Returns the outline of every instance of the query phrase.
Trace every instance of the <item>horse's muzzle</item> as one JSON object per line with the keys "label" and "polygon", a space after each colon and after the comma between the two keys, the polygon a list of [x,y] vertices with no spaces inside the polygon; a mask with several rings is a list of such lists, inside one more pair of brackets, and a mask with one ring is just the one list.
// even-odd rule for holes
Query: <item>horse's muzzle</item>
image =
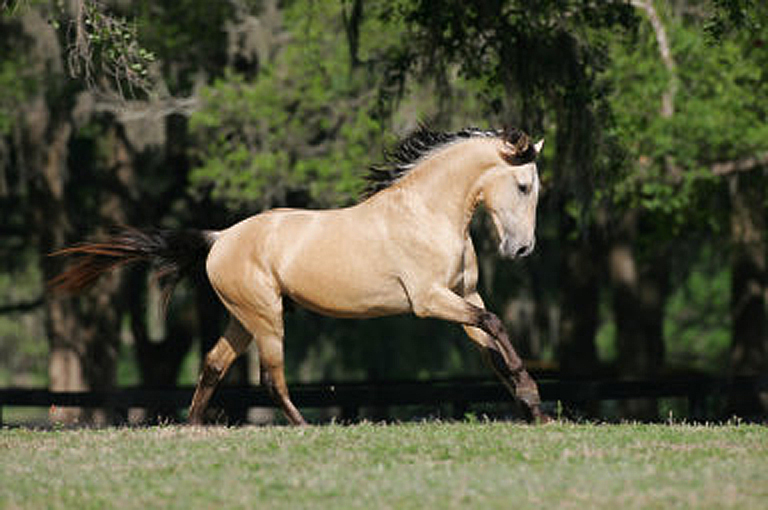
{"label": "horse's muzzle", "polygon": [[500,243],[499,250],[503,257],[514,259],[528,256],[533,251],[535,244],[535,238],[526,243],[521,243],[512,241],[508,238]]}

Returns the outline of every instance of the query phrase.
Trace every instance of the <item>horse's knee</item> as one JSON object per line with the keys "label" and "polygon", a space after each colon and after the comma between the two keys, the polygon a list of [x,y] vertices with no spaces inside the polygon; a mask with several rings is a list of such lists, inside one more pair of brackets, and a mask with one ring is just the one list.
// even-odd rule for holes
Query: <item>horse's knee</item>
{"label": "horse's knee", "polygon": [[495,339],[506,337],[506,331],[500,319],[493,313],[484,309],[478,309],[476,313],[476,326],[484,331]]}

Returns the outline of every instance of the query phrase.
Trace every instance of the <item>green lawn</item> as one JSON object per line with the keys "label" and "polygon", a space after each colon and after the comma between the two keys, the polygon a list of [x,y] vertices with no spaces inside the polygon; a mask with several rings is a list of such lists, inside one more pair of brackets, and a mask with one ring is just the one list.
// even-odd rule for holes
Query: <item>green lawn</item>
{"label": "green lawn", "polygon": [[768,426],[614,425],[557,424],[540,427],[506,423],[427,423],[421,424],[289,427],[200,428],[171,426],[155,428],[39,431],[20,429],[0,429],[0,509],[13,508],[223,508],[397,508],[432,509],[455,508],[605,508],[625,510],[632,508],[768,508]]}

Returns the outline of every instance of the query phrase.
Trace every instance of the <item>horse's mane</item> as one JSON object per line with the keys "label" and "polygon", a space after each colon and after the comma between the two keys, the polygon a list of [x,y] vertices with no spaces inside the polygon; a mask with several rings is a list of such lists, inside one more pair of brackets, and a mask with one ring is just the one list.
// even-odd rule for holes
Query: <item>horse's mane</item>
{"label": "horse's mane", "polygon": [[477,137],[500,138],[511,144],[514,150],[511,154],[505,155],[505,159],[512,165],[521,165],[534,161],[536,157],[536,152],[527,134],[516,128],[512,128],[501,130],[484,130],[472,127],[453,132],[434,131],[424,124],[420,124],[418,128],[409,134],[396,145],[393,150],[384,152],[384,162],[380,164],[371,166],[366,177],[367,184],[362,195],[367,198],[392,185],[408,173],[424,158],[429,154],[447,145],[460,140]]}

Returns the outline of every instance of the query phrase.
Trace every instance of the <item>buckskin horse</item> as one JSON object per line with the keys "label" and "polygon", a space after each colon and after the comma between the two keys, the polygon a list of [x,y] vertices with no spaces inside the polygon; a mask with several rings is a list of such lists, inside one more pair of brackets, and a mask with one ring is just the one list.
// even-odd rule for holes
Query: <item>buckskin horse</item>
{"label": "buckskin horse", "polygon": [[293,425],[307,423],[290,399],[284,372],[284,347],[283,302],[285,297],[311,310],[334,317],[365,318],[407,313],[459,323],[480,349],[484,358],[525,410],[529,421],[542,422],[550,420],[541,410],[538,389],[514,349],[498,316],[487,310],[477,290],[478,272],[476,254],[469,232],[470,221],[480,202],[490,214],[500,241],[499,252],[511,259],[529,254],[534,247],[536,210],[540,184],[535,163],[544,141],[533,144],[522,130],[482,130],[471,128],[445,134],[421,127],[399,143],[382,165],[370,169],[365,199],[350,207],[324,210],[276,209],[256,214],[222,231],[121,229],[102,242],[90,242],[62,249],[54,255],[75,256],[76,262],[51,282],[52,287],[73,292],[82,290],[104,272],[133,261],[152,261],[171,286],[184,275],[204,266],[208,279],[230,315],[228,327],[213,348],[207,353],[189,411],[189,422],[201,424],[210,397],[234,360],[255,340],[261,366],[261,381]]}

